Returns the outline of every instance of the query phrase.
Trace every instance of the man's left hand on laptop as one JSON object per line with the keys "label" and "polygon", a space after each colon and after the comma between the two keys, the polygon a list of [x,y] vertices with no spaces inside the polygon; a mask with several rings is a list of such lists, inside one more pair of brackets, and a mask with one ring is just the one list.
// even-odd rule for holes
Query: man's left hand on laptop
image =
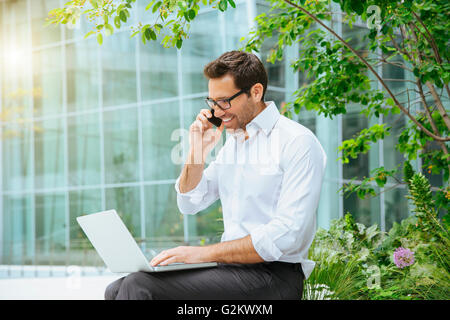
{"label": "man's left hand on laptop", "polygon": [[180,246],[162,251],[151,260],[150,263],[153,267],[158,265],[163,266],[170,264],[177,263],[197,263],[210,262],[207,258],[207,247],[189,246]]}

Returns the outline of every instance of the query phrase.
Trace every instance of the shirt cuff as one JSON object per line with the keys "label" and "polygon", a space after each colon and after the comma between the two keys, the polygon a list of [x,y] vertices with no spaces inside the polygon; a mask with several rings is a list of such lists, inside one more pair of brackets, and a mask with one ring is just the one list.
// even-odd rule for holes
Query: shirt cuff
{"label": "shirt cuff", "polygon": [[265,225],[260,225],[251,232],[250,234],[253,246],[256,251],[264,261],[278,261],[283,254],[275,244],[272,240],[265,227]]}
{"label": "shirt cuff", "polygon": [[181,193],[179,187],[179,183],[180,177],[177,178],[175,185],[175,189],[178,195],[187,199],[190,200],[191,203],[195,204],[199,204],[203,199],[203,198],[207,192],[207,180],[204,174],[202,174],[202,177],[200,181],[196,187],[188,192],[184,193]]}

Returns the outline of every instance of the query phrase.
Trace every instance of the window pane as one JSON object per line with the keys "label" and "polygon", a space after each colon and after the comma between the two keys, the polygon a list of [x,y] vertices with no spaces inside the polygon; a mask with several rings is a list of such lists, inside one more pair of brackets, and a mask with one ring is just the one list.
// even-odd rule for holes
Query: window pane
{"label": "window pane", "polygon": [[3,190],[28,190],[32,188],[31,171],[31,136],[32,132],[31,128],[31,124],[12,124],[10,125],[4,125],[2,138],[3,146],[2,150],[3,164]]}
{"label": "window pane", "polygon": [[285,68],[286,68],[285,64],[285,60],[281,61],[277,61],[273,63],[268,62],[267,60],[270,54],[272,48],[276,45],[278,40],[278,35],[275,31],[273,36],[265,40],[261,47],[261,60],[267,72],[268,76],[268,85],[279,87],[285,87]]}
{"label": "window pane", "polygon": [[40,96],[34,96],[34,102],[35,116],[39,117],[45,115],[62,113],[62,77],[61,54],[61,47],[56,47],[35,52],[33,55],[33,73],[34,89],[38,90],[41,94]]}
{"label": "window pane", "polygon": [[[9,60],[4,65],[0,64],[0,79],[2,87],[0,90],[1,97],[0,102],[2,105],[2,111],[0,114],[0,119],[4,122],[26,122],[30,120],[32,112],[32,103],[33,97],[40,97],[40,91],[31,89],[30,75],[23,72],[18,68],[13,68]],[[23,65],[24,70],[29,66],[28,60],[24,60]]]}
{"label": "window pane", "polygon": [[390,230],[394,222],[399,222],[409,216],[408,199],[404,197],[408,194],[406,188],[395,188],[390,190],[386,189],[385,193],[385,218],[386,230]]}
{"label": "window pane", "polygon": [[104,145],[105,177],[106,183],[116,183],[138,181],[139,173],[138,138],[137,123],[137,110],[134,106],[133,108],[104,112]]}
{"label": "window pane", "polygon": [[[315,111],[305,110],[307,109],[303,109],[299,112],[298,117],[298,122],[310,130],[317,135],[319,133],[317,132],[316,131],[316,116],[314,112]],[[295,112],[292,108],[291,112],[295,114]],[[337,132],[336,134],[336,139],[337,137]]]}
{"label": "window pane", "polygon": [[351,213],[357,222],[364,224],[365,226],[369,226],[375,224],[380,225],[380,206],[379,187],[374,188],[378,196],[372,196],[365,199],[360,199],[354,192],[349,197],[344,196],[344,213]]}
{"label": "window pane", "polygon": [[89,214],[101,211],[101,206],[102,202],[101,197],[101,190],[97,189],[91,189],[85,190],[74,191],[69,193],[70,219],[70,254],[68,263],[78,265],[101,265],[104,263],[99,261],[98,255],[76,220],[77,217],[85,214]]}
{"label": "window pane", "polygon": [[348,24],[349,23],[342,23],[342,28],[343,38],[353,47],[358,50],[362,53],[365,53],[364,47],[366,49],[369,42],[367,36],[368,35],[370,30],[364,27],[360,27],[353,25],[351,29]]}
{"label": "window pane", "polygon": [[136,65],[135,54],[136,38],[130,38],[129,32],[124,32],[116,33],[108,37],[104,37],[104,42],[101,48],[103,68],[103,102],[104,106],[108,106],[134,103],[137,101],[136,86]]}
{"label": "window pane", "polygon": [[193,216],[188,216],[188,222],[189,242],[194,245],[197,245],[202,242],[208,244],[220,242],[222,234],[224,230],[222,208],[220,200],[218,200],[209,207]]}
{"label": "window pane", "polygon": [[[83,17],[79,19],[75,25],[69,23],[61,26],[66,29],[65,30],[65,36],[66,40],[75,39],[84,39],[85,35],[90,31],[95,29],[95,24],[92,22],[86,20],[85,17]],[[88,39],[95,39],[96,35],[92,35],[88,37],[90,38]]]}
{"label": "window pane", "polygon": [[271,90],[267,90],[265,96],[265,102],[274,101],[279,111],[280,109],[280,107],[283,102],[286,101],[286,93],[284,92],[275,91]]}
{"label": "window pane", "polygon": [[[347,114],[342,115],[343,140],[351,139],[361,131],[369,126],[369,121],[365,116],[359,113],[362,109],[361,104],[352,104],[347,106]],[[349,158],[350,162],[343,165],[343,173],[344,179],[350,179],[356,177],[362,179],[369,176],[369,153],[366,154],[360,154],[357,159]],[[347,40],[351,46],[357,49],[364,49],[367,45],[367,39],[363,37],[368,33],[368,29],[355,26],[351,28],[343,22],[342,27],[343,38]],[[373,145],[372,147],[374,152],[378,145]],[[373,163],[371,163],[370,169],[374,168]],[[364,55],[368,54],[366,52],[360,51]]]}
{"label": "window pane", "polygon": [[141,237],[141,230],[140,207],[140,192],[139,187],[124,187],[120,188],[114,188],[106,189],[106,210],[115,209],[116,211],[123,221],[134,238],[136,239]]}
{"label": "window pane", "polygon": [[2,220],[3,236],[2,242],[3,248],[3,257],[1,257],[2,264],[31,264],[33,252],[33,242],[32,217],[29,213],[31,210],[31,197],[25,195],[23,196],[3,196],[3,216]]}
{"label": "window pane", "polygon": [[238,50],[246,42],[239,42],[240,38],[247,34],[248,29],[247,8],[246,3],[237,5],[235,9],[231,9],[224,12],[219,12],[219,15],[222,15],[225,21],[224,28],[226,47],[225,51]]}
{"label": "window pane", "polygon": [[[362,115],[357,112],[351,112],[350,112],[342,116],[342,120],[343,140],[351,139],[363,129],[368,127],[368,121],[366,117]],[[343,164],[343,173],[344,179],[351,179],[357,176],[359,179],[363,179],[363,177],[368,177],[369,173],[369,167],[368,154],[359,154],[357,159],[349,158],[349,164]]]}
{"label": "window pane", "polygon": [[50,43],[55,42],[61,41],[60,25],[50,25],[46,27],[44,25],[46,21],[45,20],[48,16],[48,12],[53,9],[62,7],[59,5],[61,4],[59,0],[34,0],[30,1],[31,5],[32,43],[34,47],[39,46]]}
{"label": "window pane", "polygon": [[396,177],[401,180],[403,176],[402,171],[404,159],[404,155],[395,148],[398,143],[398,138],[403,129],[405,122],[405,115],[390,115],[384,117],[384,122],[387,126],[391,127],[390,131],[390,135],[385,136],[383,140],[384,158],[384,166],[387,170],[391,170],[395,169],[399,165],[400,170]]}
{"label": "window pane", "polygon": [[36,218],[36,256],[37,264],[51,264],[49,265],[65,264],[66,252],[66,246],[65,242],[67,229],[66,225],[65,204],[65,195],[61,193],[56,193],[50,194],[37,195],[35,200]]}
{"label": "window pane", "polygon": [[66,186],[64,174],[64,143],[63,136],[62,119],[51,119],[42,121],[35,122],[35,142],[35,189],[61,187]]}
{"label": "window pane", "polygon": [[91,39],[89,40],[75,43],[67,45],[66,52],[67,80],[67,110],[70,112],[80,111],[94,108],[98,108],[99,104],[98,98],[99,82],[99,76],[97,58],[98,45],[95,39]]}
{"label": "window pane", "polygon": [[222,53],[222,46],[220,34],[218,15],[215,10],[199,15],[191,26],[190,34],[190,38],[183,43],[182,52],[183,95],[208,91],[207,80],[203,74],[204,66],[211,61],[219,57]]}
{"label": "window pane", "polygon": [[[403,167],[404,158],[403,154],[396,150],[396,146],[398,142],[398,137],[403,130],[402,129],[405,124],[405,117],[403,113],[399,115],[394,115],[390,114],[384,117],[383,121],[390,127],[391,127],[390,134],[383,139],[384,159],[384,166],[389,170],[395,169],[397,165],[401,164],[400,168]],[[394,93],[399,101],[407,103],[409,96],[409,101],[414,101],[416,94],[414,91],[413,84],[400,81],[388,81],[387,83],[392,92]],[[382,74],[384,79],[395,79],[404,80],[406,75],[404,69],[390,64],[383,64]],[[389,60],[395,63],[403,63],[402,57],[396,57]],[[398,173],[397,178],[402,179],[402,170]],[[411,90],[408,94],[406,90],[408,86]],[[390,42],[388,46],[393,46]]]}
{"label": "window pane", "polygon": [[31,103],[32,91],[29,71],[31,66],[31,45],[28,40],[28,27],[25,13],[26,11],[26,1],[22,0],[18,1],[13,1],[3,2],[0,7],[5,6],[4,16],[0,15],[0,69],[1,95],[4,102],[0,101],[3,111],[10,107],[8,115],[5,120],[5,113],[1,117],[4,122],[9,120],[31,115]]}
{"label": "window pane", "polygon": [[144,101],[149,100],[176,96],[178,92],[177,55],[177,49],[168,48],[164,48],[158,43],[152,41],[145,44],[140,43],[140,66],[141,88],[141,99]]}
{"label": "window pane", "polygon": [[179,174],[181,170],[180,162],[184,162],[182,155],[183,132],[179,130],[180,125],[178,101],[163,104],[159,104],[143,107],[142,112],[143,137],[144,179],[149,180],[175,179]]}
{"label": "window pane", "polygon": [[[272,35],[272,36],[267,38],[263,43],[260,50],[260,57],[263,64],[268,74],[268,81],[270,86],[285,87],[285,60],[281,61],[277,61],[274,63],[267,62],[267,58],[268,58],[272,50],[276,45],[278,41],[278,34],[279,34],[276,30]],[[256,8],[257,10],[257,15],[259,15],[265,12],[265,13],[269,14],[270,6],[262,4],[257,4]]]}
{"label": "window pane", "polygon": [[69,181],[69,185],[96,185],[101,183],[101,179],[100,174],[101,170],[100,161],[100,149],[99,126],[99,117],[98,113],[79,116],[68,117],[68,149]]}
{"label": "window pane", "polygon": [[157,251],[156,247],[168,247],[181,245],[184,233],[183,216],[178,210],[176,198],[176,192],[173,184],[162,184],[158,185],[145,186],[145,201],[146,215],[145,219],[146,227],[146,237],[150,248]]}
{"label": "window pane", "polygon": [[136,1],[137,5],[137,12],[136,19],[142,23],[147,22],[151,22],[153,23],[158,16],[157,15],[158,12],[152,13],[152,10],[145,10],[145,9],[149,3],[149,1],[145,0],[138,0]]}

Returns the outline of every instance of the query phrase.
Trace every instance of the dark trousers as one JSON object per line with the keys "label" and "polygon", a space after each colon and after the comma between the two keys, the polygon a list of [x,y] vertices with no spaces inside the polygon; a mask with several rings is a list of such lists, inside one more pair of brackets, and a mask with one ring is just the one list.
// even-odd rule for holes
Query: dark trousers
{"label": "dark trousers", "polygon": [[105,290],[105,300],[122,300],[126,299],[139,300],[167,300],[171,299],[184,300],[194,299],[199,300],[248,299],[261,299],[270,300],[281,299],[300,300],[302,295],[304,277],[300,263],[295,264],[282,262],[266,262],[254,264],[220,264],[216,267],[212,268],[197,269],[150,273],[146,272],[135,272],[113,282]]}

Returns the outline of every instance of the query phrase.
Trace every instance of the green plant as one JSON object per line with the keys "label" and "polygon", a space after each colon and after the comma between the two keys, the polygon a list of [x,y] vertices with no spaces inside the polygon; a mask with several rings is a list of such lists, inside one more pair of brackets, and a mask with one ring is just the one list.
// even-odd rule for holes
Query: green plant
{"label": "green plant", "polygon": [[309,258],[316,262],[316,266],[312,273],[305,283],[304,299],[313,299],[317,298],[330,299],[359,299],[363,298],[363,289],[367,282],[367,276],[365,272],[373,263],[373,250],[379,246],[385,237],[385,233],[381,232],[378,227],[374,225],[368,228],[362,224],[356,222],[351,214],[347,213],[344,218],[331,221],[330,230],[319,229],[316,234],[315,238],[309,252]]}
{"label": "green plant", "polygon": [[[367,228],[356,222],[349,212],[342,218],[332,222],[329,230],[319,229],[310,250],[310,258],[318,264],[306,282],[304,298],[339,299],[406,299],[450,299],[450,274],[449,227],[437,218],[434,201],[431,196],[431,187],[426,177],[419,173],[415,173],[410,166],[404,165],[405,176],[409,177],[408,183],[410,195],[407,197],[412,200],[415,214],[397,223],[386,233],[380,231],[376,225]],[[414,253],[414,264],[401,269],[394,264],[393,253],[399,247],[407,248]]]}

